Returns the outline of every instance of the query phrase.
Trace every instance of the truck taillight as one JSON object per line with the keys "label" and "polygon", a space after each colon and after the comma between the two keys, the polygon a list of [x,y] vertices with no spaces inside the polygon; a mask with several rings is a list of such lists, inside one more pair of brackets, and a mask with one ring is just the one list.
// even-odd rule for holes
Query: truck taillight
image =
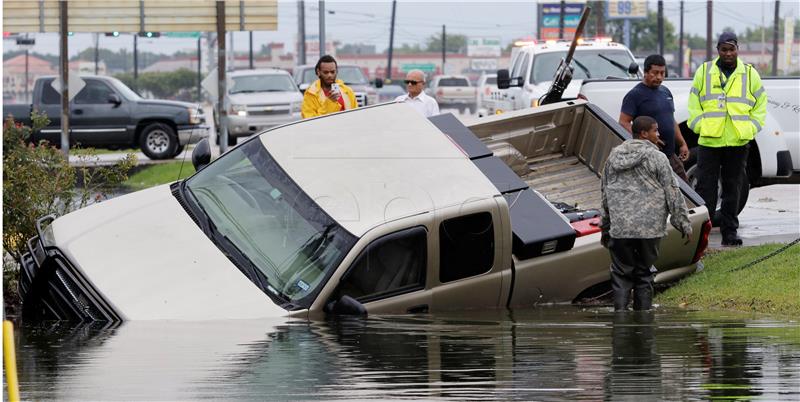
{"label": "truck taillight", "polygon": [[442,89],[438,89],[436,92],[436,96],[440,97],[443,96],[444,93]]}
{"label": "truck taillight", "polygon": [[709,235],[712,228],[712,224],[710,220],[706,220],[703,224],[701,230],[699,241],[692,263],[698,262],[703,256],[706,249],[708,245]]}

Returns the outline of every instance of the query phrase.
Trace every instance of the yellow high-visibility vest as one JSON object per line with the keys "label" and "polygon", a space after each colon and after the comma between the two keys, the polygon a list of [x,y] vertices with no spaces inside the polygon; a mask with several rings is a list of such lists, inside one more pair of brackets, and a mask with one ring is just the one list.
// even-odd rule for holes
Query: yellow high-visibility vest
{"label": "yellow high-visibility vest", "polygon": [[750,64],[746,65],[738,59],[736,68],[726,81],[716,62],[717,58],[706,63],[696,72],[689,98],[689,119],[687,123],[690,129],[699,134],[698,144],[713,147],[743,145],[752,140],[765,124],[766,110],[766,94],[757,71]]}

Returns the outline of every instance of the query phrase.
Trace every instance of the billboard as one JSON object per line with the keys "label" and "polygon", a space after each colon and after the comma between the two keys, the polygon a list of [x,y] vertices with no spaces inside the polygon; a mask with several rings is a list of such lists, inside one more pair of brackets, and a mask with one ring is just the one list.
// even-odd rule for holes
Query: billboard
{"label": "billboard", "polygon": [[643,19],[647,18],[647,2],[644,0],[629,0],[623,1],[613,0],[609,0],[605,7],[606,13],[606,19]]}
{"label": "billboard", "polygon": [[499,37],[474,37],[468,39],[467,48],[467,53],[468,57],[501,57],[501,46]]}
{"label": "billboard", "polygon": [[[541,3],[541,18],[539,22],[540,30],[540,35],[542,39],[559,39],[559,28],[561,16],[561,2],[555,3]],[[577,2],[565,2],[564,13],[564,39],[571,39],[574,35],[585,5],[585,1]]]}

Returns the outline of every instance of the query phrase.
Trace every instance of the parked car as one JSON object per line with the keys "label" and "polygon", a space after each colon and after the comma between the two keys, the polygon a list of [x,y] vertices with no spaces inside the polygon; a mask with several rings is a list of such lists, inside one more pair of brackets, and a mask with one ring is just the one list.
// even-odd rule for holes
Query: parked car
{"label": "parked car", "polygon": [[[359,107],[378,103],[378,95],[376,90],[371,84],[369,80],[360,67],[355,65],[341,64],[337,64],[337,78],[341,80],[353,90]],[[295,67],[293,76],[302,93],[309,85],[318,79],[315,69],[315,65],[304,65]],[[382,86],[382,80],[376,80],[375,87]]]}
{"label": "parked car", "polygon": [[498,91],[497,82],[497,74],[493,73],[489,74],[483,74],[478,80],[477,85],[477,101],[478,115],[481,117],[486,115],[488,110],[487,106],[484,102],[491,99],[492,93]]}
{"label": "parked car", "polygon": [[[195,143],[209,136],[202,107],[191,103],[142,98],[115,77],[81,76],[86,85],[75,96],[69,104],[70,144],[100,148],[116,148],[139,147],[151,159],[161,159],[172,158],[179,154],[187,144]],[[61,96],[52,86],[55,76],[38,77],[33,88],[33,103],[29,105],[3,105],[3,113],[26,125],[30,125],[32,111],[37,110],[45,114],[51,120],[49,125],[33,133],[30,140],[34,142],[46,140],[55,145],[61,145]]]}
{"label": "parked car", "polygon": [[433,77],[425,90],[428,94],[436,99],[440,109],[453,108],[457,109],[462,113],[467,110],[474,114],[477,108],[476,103],[476,88],[471,85],[469,80],[466,76],[456,75],[439,75]]}
{"label": "parked car", "polygon": [[378,96],[378,102],[381,103],[394,101],[398,96],[403,95],[407,93],[406,87],[402,84],[402,81],[394,81],[391,83],[387,83],[377,90]]}
{"label": "parked car", "polygon": [[[174,101],[145,99],[141,97],[116,78],[104,76],[81,76],[86,85],[78,92],[70,103],[70,144],[110,149],[140,147],[143,153],[152,159],[172,158],[181,152],[187,144],[195,143],[208,136],[208,130],[202,108],[196,104]],[[29,105],[3,105],[5,116],[11,115],[16,121],[29,125],[32,111],[36,110],[47,115],[50,124],[32,134],[31,141],[47,140],[52,144],[61,145],[61,96],[52,86],[55,76],[42,76],[35,81],[33,92],[33,103]]]}
{"label": "parked car", "polygon": [[259,69],[257,70],[241,70],[232,72],[228,74],[227,94],[224,100],[224,106],[227,110],[228,145],[235,145],[238,137],[245,137],[275,126],[301,119],[300,110],[302,102],[302,97],[296,84],[288,72],[278,69]]}
{"label": "parked car", "polygon": [[[209,164],[210,148],[205,140],[196,147],[192,158],[198,173],[187,179],[118,197],[57,218],[45,217],[37,222],[38,235],[29,241],[31,251],[23,256],[20,285],[25,319],[124,320],[194,320],[254,318],[286,315],[306,318],[328,314],[422,313],[461,309],[523,307],[549,302],[569,302],[605,293],[609,287],[609,252],[600,245],[600,232],[589,212],[601,206],[599,173],[612,148],[630,136],[600,109],[579,100],[487,117],[465,127],[452,113],[426,119],[407,105],[391,103],[329,115],[282,126],[252,137]],[[656,283],[673,281],[699,269],[711,226],[700,197],[684,183],[682,187],[695,236],[687,244],[673,227],[661,242]]]}

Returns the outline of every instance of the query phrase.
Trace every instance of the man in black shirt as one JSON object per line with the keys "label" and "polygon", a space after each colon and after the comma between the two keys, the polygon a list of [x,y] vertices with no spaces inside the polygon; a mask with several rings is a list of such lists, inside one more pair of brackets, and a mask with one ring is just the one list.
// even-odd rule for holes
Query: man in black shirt
{"label": "man in black shirt", "polygon": [[[643,81],[630,90],[623,99],[619,120],[621,125],[631,132],[633,118],[640,116],[649,116],[657,120],[659,128],[659,143],[661,150],[667,157],[674,172],[684,180],[688,182],[682,162],[689,158],[689,149],[674,118],[674,106],[673,97],[669,89],[661,85],[666,75],[666,61],[661,55],[650,55],[645,59]],[[676,143],[678,148],[678,152],[676,156]]]}

